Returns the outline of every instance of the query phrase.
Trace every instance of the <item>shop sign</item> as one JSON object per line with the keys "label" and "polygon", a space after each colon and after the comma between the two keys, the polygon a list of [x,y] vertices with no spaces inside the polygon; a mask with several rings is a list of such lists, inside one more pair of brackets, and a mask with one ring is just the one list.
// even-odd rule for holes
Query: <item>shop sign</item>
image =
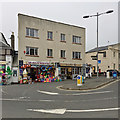
{"label": "shop sign", "polygon": [[39,65],[31,65],[31,68],[35,68],[40,67]]}
{"label": "shop sign", "polygon": [[6,61],[0,61],[0,64],[6,64]]}
{"label": "shop sign", "polygon": [[41,62],[37,61],[39,62],[35,61],[31,61],[27,62],[27,64],[36,65],[49,65],[54,63],[46,62]]}

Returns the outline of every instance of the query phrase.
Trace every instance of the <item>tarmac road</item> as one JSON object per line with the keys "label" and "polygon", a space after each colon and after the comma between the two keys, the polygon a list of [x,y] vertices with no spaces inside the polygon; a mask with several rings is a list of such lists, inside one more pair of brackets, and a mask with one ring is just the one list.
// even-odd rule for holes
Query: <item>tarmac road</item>
{"label": "tarmac road", "polygon": [[57,89],[56,87],[65,84],[63,85],[66,85],[74,81],[71,80],[68,80],[60,82],[44,83],[39,83],[28,85],[29,84],[23,85],[13,85],[3,86],[2,89],[2,117],[5,118],[118,118],[118,108],[119,110],[118,103],[118,85],[119,81],[117,81],[103,88],[97,90],[89,91],[69,91]]}

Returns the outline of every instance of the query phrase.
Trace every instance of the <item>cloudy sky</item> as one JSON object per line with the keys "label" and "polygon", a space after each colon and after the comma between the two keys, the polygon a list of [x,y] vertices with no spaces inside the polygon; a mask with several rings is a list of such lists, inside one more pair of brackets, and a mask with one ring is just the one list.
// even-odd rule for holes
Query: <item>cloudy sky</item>
{"label": "cloudy sky", "polygon": [[93,1],[89,2],[88,1],[84,2],[79,1],[81,0],[73,1],[73,0],[65,2],[61,1],[57,2],[53,1],[50,2],[46,1],[45,2],[41,1],[37,1],[33,2],[32,0],[28,2],[24,2],[16,1],[18,2],[13,1],[9,1],[11,2],[5,0],[5,1],[0,3],[0,10],[1,14],[0,15],[0,25],[0,32],[2,32],[9,43],[10,43],[10,38],[9,40],[12,30],[15,34],[16,44],[15,48],[17,51],[18,47],[17,45],[18,41],[18,17],[18,13],[20,13],[46,19],[69,24],[84,27],[86,28],[86,51],[96,47],[97,44],[96,39],[96,17],[89,18],[87,19],[83,19],[84,14],[85,15],[93,15],[97,13],[98,12],[100,13],[105,12],[109,10],[114,10],[114,12],[110,14],[105,14],[100,16],[99,19],[99,46],[102,46],[110,44],[114,44],[118,42],[118,4],[117,0],[113,2],[114,1],[98,2]]}

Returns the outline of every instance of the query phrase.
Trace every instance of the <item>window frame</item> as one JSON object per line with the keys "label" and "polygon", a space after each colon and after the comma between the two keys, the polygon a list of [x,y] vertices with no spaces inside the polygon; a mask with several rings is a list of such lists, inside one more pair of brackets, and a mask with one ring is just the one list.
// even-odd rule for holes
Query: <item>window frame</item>
{"label": "window frame", "polygon": [[60,50],[60,57],[62,58],[66,58],[66,50]]}
{"label": "window frame", "polygon": [[60,36],[60,40],[61,42],[65,42],[66,41],[65,34],[61,33]]}
{"label": "window frame", "polygon": [[81,54],[81,52],[74,52],[73,50],[72,55],[72,59],[76,59],[81,60],[82,59]]}
{"label": "window frame", "polygon": [[[26,46],[26,55],[32,56],[37,56],[38,56],[38,48],[36,47],[30,47]],[[33,49],[34,49],[34,54],[32,55],[31,54],[30,50]],[[37,54],[35,53],[35,49],[37,49]],[[28,52],[27,54],[27,50],[28,48]]]}
{"label": "window frame", "polygon": [[[40,31],[38,29],[35,29],[35,28],[29,28],[29,27],[26,27],[26,37],[33,37],[33,38],[38,38],[39,37],[38,32]],[[33,33],[32,33],[33,32]],[[33,35],[32,35],[33,34]]]}
{"label": "window frame", "polygon": [[51,31],[47,31],[47,40],[53,40],[53,32]]}
{"label": "window frame", "polygon": [[47,57],[53,57],[53,49],[47,49]]}
{"label": "window frame", "polygon": [[81,38],[82,37],[73,35],[72,38],[72,43],[75,44],[81,44]]}

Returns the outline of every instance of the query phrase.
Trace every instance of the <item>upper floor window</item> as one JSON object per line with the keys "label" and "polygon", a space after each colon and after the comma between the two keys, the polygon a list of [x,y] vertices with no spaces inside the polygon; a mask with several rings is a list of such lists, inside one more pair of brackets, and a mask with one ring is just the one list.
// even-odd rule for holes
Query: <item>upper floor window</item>
{"label": "upper floor window", "polygon": [[52,40],[53,38],[53,32],[48,31],[47,34],[47,39]]}
{"label": "upper floor window", "polygon": [[49,57],[53,57],[53,50],[51,49],[47,49],[47,56]]}
{"label": "upper floor window", "polygon": [[66,57],[65,54],[65,50],[61,50],[61,58],[65,58]]}
{"label": "upper floor window", "polygon": [[65,34],[61,34],[61,41],[65,41]]}
{"label": "upper floor window", "polygon": [[38,37],[38,30],[36,29],[30,28],[26,28],[26,36],[34,37]]}
{"label": "upper floor window", "polygon": [[72,58],[75,59],[81,59],[81,52],[73,52],[73,54]]}
{"label": "upper floor window", "polygon": [[74,36],[73,34],[73,38],[72,42],[77,44],[81,44],[81,37],[77,36]]}
{"label": "upper floor window", "polygon": [[119,54],[119,59],[120,57],[120,52]]}
{"label": "upper floor window", "polygon": [[113,69],[115,69],[115,62],[113,65]]}
{"label": "upper floor window", "polygon": [[115,57],[115,52],[113,52],[113,57]]}
{"label": "upper floor window", "polygon": [[104,52],[103,55],[103,57],[106,57],[106,52]]}
{"label": "upper floor window", "polygon": [[26,55],[38,55],[38,48],[30,47],[26,47]]}

